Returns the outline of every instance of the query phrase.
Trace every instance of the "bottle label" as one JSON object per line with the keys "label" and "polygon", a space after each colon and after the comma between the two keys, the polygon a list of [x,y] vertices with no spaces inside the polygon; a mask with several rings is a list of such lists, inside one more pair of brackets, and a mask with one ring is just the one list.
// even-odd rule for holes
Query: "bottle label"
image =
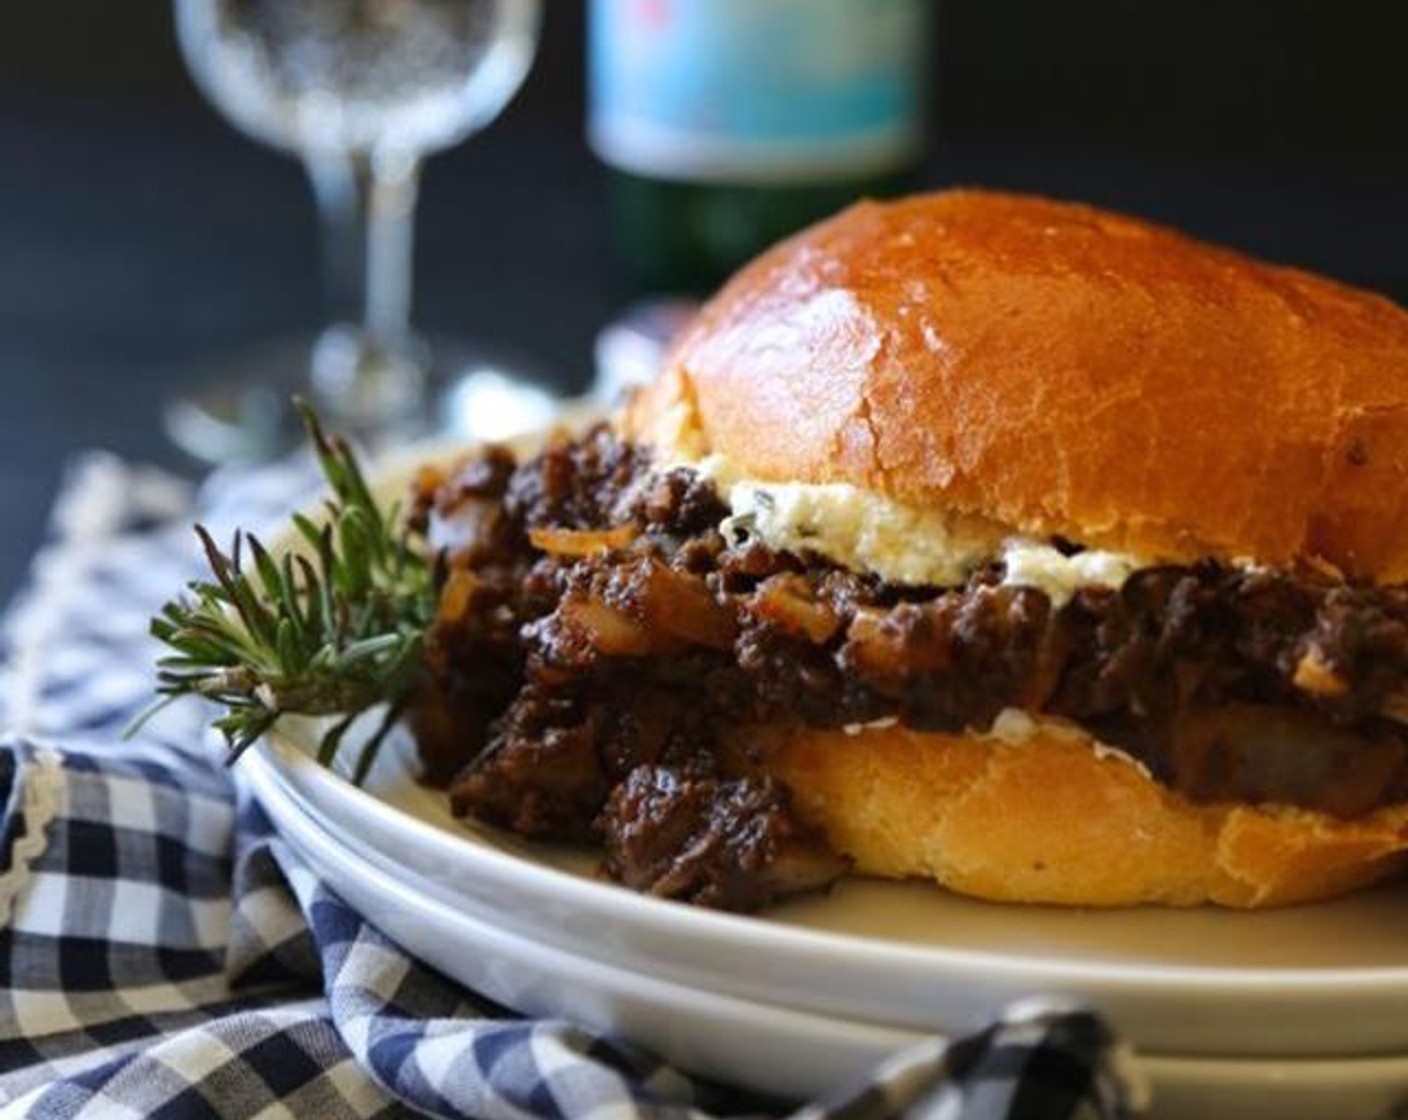
{"label": "bottle label", "polygon": [[598,156],[613,166],[646,175],[689,180],[758,183],[844,178],[894,170],[916,159],[922,148],[925,65],[933,0],[591,0],[589,34],[589,139]]}

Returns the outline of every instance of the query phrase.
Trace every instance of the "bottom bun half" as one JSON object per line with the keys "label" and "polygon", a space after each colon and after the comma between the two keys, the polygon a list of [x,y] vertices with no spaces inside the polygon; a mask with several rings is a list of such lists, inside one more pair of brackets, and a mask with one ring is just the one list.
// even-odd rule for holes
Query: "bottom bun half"
{"label": "bottom bun half", "polygon": [[1019,744],[989,737],[912,732],[899,727],[865,728],[858,733],[792,728],[751,729],[740,765],[774,775],[790,786],[801,814],[824,831],[834,848],[853,859],[857,872],[885,878],[931,880],[962,894],[998,901],[1104,907],[1152,904],[1191,906],[1209,902],[1239,908],[1268,907],[1331,897],[1371,884],[1403,868],[1408,847],[1408,804],[1395,805],[1351,821],[1287,806],[1228,803],[1197,804],[1153,780],[1131,761],[1074,731],[1041,727]]}

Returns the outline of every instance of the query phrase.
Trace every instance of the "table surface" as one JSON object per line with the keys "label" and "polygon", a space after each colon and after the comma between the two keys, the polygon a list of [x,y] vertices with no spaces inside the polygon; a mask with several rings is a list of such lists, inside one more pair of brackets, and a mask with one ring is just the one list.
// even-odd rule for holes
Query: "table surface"
{"label": "table surface", "polygon": [[[12,595],[37,544],[65,463],[79,449],[103,447],[129,457],[194,471],[162,438],[160,402],[248,344],[318,324],[320,305],[311,203],[296,163],[242,139],[199,107],[103,104],[11,97],[0,109],[0,371],[7,434],[0,447],[0,603]],[[586,384],[594,334],[626,300],[613,279],[601,177],[574,120],[510,113],[478,139],[429,163],[419,223],[417,321],[519,353],[566,391]],[[1304,159],[1277,165],[941,138],[924,176],[929,183],[980,183],[1077,197],[1170,221],[1203,235],[1376,288],[1408,303],[1408,177],[1401,166]]]}

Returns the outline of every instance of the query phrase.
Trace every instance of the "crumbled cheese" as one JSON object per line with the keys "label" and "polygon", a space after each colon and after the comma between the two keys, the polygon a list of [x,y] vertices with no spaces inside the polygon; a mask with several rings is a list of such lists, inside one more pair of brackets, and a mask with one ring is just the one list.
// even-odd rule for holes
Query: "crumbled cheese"
{"label": "crumbled cheese", "polygon": [[1035,587],[1045,592],[1056,609],[1065,605],[1079,588],[1092,586],[1118,589],[1133,572],[1148,563],[1131,555],[1100,550],[1086,550],[1067,556],[1052,546],[1013,537],[1004,542],[1000,554],[1005,566],[1004,585]]}
{"label": "crumbled cheese", "polygon": [[[1072,740],[1087,740],[1090,736],[1077,726],[1062,720],[1037,716],[1016,708],[1004,708],[997,716],[988,730],[980,736],[985,739],[996,740],[1008,746],[1022,746],[1035,738],[1040,734],[1048,738]],[[1101,761],[1115,761],[1131,766],[1147,779],[1153,780],[1150,771],[1142,762],[1122,750],[1094,739],[1091,743],[1094,756]]]}
{"label": "crumbled cheese", "polygon": [[1039,729],[1039,722],[1024,710],[1008,707],[999,712],[984,737],[998,740],[1008,745],[1021,745],[1035,737]]}
{"label": "crumbled cheese", "polygon": [[1146,779],[1153,781],[1153,775],[1145,764],[1121,749],[1096,741],[1094,745],[1094,755],[1099,760],[1108,760],[1121,762],[1133,767]]}
{"label": "crumbled cheese", "polygon": [[[1086,740],[1090,736],[1077,725],[1057,718],[1033,714],[1021,709],[1009,707],[1001,710],[981,737],[998,740],[1008,745],[1021,745],[1040,735],[1049,738],[1069,740]],[[1097,749],[1113,749],[1097,743]]]}
{"label": "crumbled cheese", "polygon": [[899,722],[896,717],[884,717],[867,722],[854,722],[843,725],[842,729],[845,734],[852,737],[857,736],[868,730],[879,730],[891,728],[897,726]]}
{"label": "crumbled cheese", "polygon": [[753,535],[775,549],[814,551],[852,570],[873,572],[890,582],[908,585],[958,586],[980,565],[995,559],[1005,563],[1004,584],[1035,587],[1046,593],[1058,609],[1067,602],[1079,587],[1094,586],[1118,589],[1132,572],[1153,562],[1123,553],[1091,549],[1068,556],[1046,543],[1011,533],[1010,529],[981,518],[910,505],[846,484],[771,483],[742,478],[721,455],[712,455],[690,465],[716,485],[732,511],[720,528],[733,541]]}
{"label": "crumbled cheese", "polygon": [[723,527],[727,535],[755,535],[774,548],[793,550],[811,549],[853,570],[876,572],[890,582],[913,585],[933,584],[946,587],[963,583],[971,571],[994,553],[994,537],[945,514],[904,505],[843,484],[800,485],[739,481],[727,489],[732,515]]}

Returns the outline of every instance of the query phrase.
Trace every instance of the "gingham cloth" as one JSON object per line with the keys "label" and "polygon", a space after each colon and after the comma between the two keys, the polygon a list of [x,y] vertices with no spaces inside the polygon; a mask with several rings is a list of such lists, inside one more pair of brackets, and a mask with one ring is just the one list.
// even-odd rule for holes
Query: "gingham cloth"
{"label": "gingham cloth", "polygon": [[0,692],[0,909],[0,1117],[349,1118],[428,1115],[496,1119],[684,1120],[715,1115],[790,1115],[801,1120],[997,1120],[1001,1118],[1112,1120],[1133,1114],[1135,1101],[1109,1030],[1093,1015],[1029,1001],[959,1042],[919,1046],[824,1100],[798,1108],[695,1082],[649,1057],[647,1050],[591,1035],[568,1022],[519,1019],[415,961],[318,882],[285,844],[203,738],[203,711],[173,709],[134,742],[121,742],[118,730],[149,695],[153,650],[144,628],[154,607],[196,571],[188,530],[195,508],[219,532],[263,524],[307,497],[311,469],[297,463],[209,483],[198,497],[168,477],[98,455],[77,467],[56,509],[52,539],[36,560],[30,585],[5,618]]}

